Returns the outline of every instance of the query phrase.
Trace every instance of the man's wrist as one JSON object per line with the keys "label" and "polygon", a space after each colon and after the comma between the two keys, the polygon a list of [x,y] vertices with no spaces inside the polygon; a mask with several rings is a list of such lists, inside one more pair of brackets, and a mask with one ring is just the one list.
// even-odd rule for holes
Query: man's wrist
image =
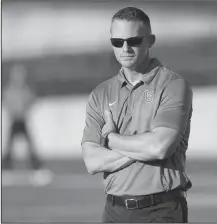
{"label": "man's wrist", "polygon": [[108,148],[108,140],[109,142],[108,135],[111,133],[107,133],[103,135],[101,141],[102,141],[101,144],[102,145],[107,148]]}
{"label": "man's wrist", "polygon": [[108,148],[108,140],[107,136],[101,136],[101,145],[105,147],[106,148]]}
{"label": "man's wrist", "polygon": [[108,148],[112,147],[111,146],[111,142],[112,136],[116,133],[114,132],[110,132],[107,136],[108,141],[107,139]]}
{"label": "man's wrist", "polygon": [[110,132],[106,134],[101,137],[101,145],[102,145],[107,148],[109,148],[108,144],[109,146],[109,136],[111,136],[112,132]]}
{"label": "man's wrist", "polygon": [[108,140],[110,139],[113,133],[114,132],[110,132],[107,136]]}

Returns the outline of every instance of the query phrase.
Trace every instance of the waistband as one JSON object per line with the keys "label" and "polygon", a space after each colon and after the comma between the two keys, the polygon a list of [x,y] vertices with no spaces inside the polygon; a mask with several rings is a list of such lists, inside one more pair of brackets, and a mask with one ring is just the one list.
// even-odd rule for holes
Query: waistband
{"label": "waistband", "polygon": [[185,191],[178,189],[176,189],[171,191],[158,193],[150,195],[136,196],[121,196],[107,195],[107,200],[113,204],[111,205],[117,205],[126,207],[126,209],[138,209],[155,205],[168,201],[172,200],[175,198],[185,197],[186,194]]}

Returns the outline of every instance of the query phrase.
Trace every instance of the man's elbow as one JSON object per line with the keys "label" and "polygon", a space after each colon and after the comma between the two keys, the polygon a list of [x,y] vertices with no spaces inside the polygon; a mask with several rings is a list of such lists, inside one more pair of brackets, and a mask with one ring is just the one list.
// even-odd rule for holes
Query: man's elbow
{"label": "man's elbow", "polygon": [[176,145],[175,144],[171,144],[169,145],[163,145],[159,146],[158,151],[157,149],[156,155],[157,159],[162,160],[163,160],[171,156],[172,156],[172,153],[173,155],[176,149]]}
{"label": "man's elbow", "polygon": [[97,170],[92,168],[87,168],[88,173],[91,175],[93,175],[97,173]]}
{"label": "man's elbow", "polygon": [[95,157],[91,157],[84,155],[83,156],[84,162],[87,170],[89,174],[93,175],[99,172],[98,168],[99,166],[98,162],[93,158]]}
{"label": "man's elbow", "polygon": [[162,148],[161,144],[160,144],[156,142],[155,142],[151,144],[150,143],[148,149],[146,152],[147,146],[145,145],[142,146],[140,151],[141,151],[140,159],[144,161],[149,160],[159,160],[164,158],[165,157],[164,152],[162,149]]}
{"label": "man's elbow", "polygon": [[156,156],[157,159],[159,160],[163,160],[167,158],[168,157],[169,157],[167,153],[166,153],[162,150],[160,150]]}
{"label": "man's elbow", "polygon": [[167,158],[173,155],[177,148],[177,144],[179,141],[179,133],[177,130],[165,128],[158,128],[155,132],[156,137],[154,143],[153,147],[153,151],[155,155],[156,159],[162,160]]}
{"label": "man's elbow", "polygon": [[84,158],[85,165],[87,170],[89,174],[93,175],[97,173],[98,173],[98,169],[97,168],[96,163],[95,163],[91,161],[87,161],[87,159],[85,160]]}
{"label": "man's elbow", "polygon": [[82,154],[85,165],[87,170],[89,174],[94,175],[96,172],[97,174],[97,162],[98,161],[94,160],[94,154],[90,153],[92,151],[90,145],[87,143],[83,143],[82,148]]}

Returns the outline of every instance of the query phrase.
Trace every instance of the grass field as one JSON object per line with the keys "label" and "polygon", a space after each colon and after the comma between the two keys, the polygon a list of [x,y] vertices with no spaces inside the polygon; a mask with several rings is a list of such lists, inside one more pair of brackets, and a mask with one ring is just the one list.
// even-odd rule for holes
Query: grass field
{"label": "grass field", "polygon": [[[99,174],[92,176],[86,172],[83,161],[79,160],[53,160],[47,162],[47,167],[51,169],[54,173],[53,181],[49,185],[38,187],[31,186],[27,180],[28,172],[18,167],[14,172],[13,176],[16,179],[14,185],[8,186],[4,186],[4,175],[2,181],[2,222],[51,222],[100,222],[105,200],[105,196],[103,190],[102,176]],[[214,222],[217,218],[217,196],[216,192],[217,186],[217,180],[216,175],[217,165],[216,160],[209,160],[196,159],[188,161],[187,166],[188,174],[193,183],[193,187],[188,193],[189,217],[189,222]]]}

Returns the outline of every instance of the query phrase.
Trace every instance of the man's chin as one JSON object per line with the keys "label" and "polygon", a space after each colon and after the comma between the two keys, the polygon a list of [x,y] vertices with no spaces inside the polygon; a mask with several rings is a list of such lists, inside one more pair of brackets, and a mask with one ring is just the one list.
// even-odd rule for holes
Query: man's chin
{"label": "man's chin", "polygon": [[121,61],[121,65],[126,68],[131,68],[135,65],[134,64],[133,62],[125,61]]}

